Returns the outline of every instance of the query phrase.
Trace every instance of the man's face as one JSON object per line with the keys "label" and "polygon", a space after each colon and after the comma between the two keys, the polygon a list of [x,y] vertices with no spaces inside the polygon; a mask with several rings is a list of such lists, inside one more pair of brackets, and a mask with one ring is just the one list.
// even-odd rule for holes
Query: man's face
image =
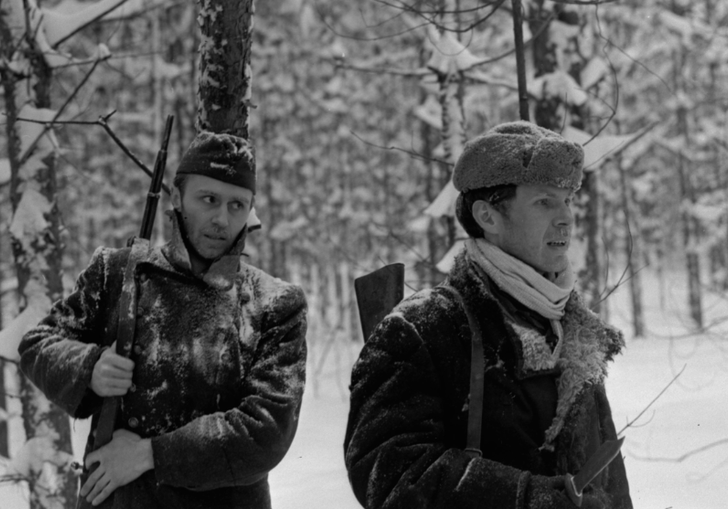
{"label": "man's face", "polygon": [[175,187],[172,198],[174,207],[181,212],[188,238],[192,245],[205,260],[213,260],[228,252],[247,222],[253,202],[253,194],[251,190],[223,182],[209,177],[193,174],[188,177],[182,193]]}
{"label": "man's face", "polygon": [[506,214],[493,210],[494,223],[493,228],[496,233],[491,240],[504,251],[526,263],[541,273],[553,273],[563,271],[568,265],[567,252],[570,245],[571,232],[574,221],[571,204],[574,193],[570,190],[548,185],[519,185],[516,190],[516,196],[506,206]]}

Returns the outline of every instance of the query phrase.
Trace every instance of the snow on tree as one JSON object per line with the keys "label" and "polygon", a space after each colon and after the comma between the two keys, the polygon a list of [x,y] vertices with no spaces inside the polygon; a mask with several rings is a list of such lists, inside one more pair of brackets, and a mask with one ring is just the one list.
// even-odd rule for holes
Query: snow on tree
{"label": "snow on tree", "polygon": [[[34,0],[11,0],[4,2],[0,15],[0,39],[2,43],[2,58],[0,66],[7,116],[6,128],[10,171],[10,194],[13,212],[9,227],[21,302],[21,312],[0,334],[0,347],[7,358],[17,358],[17,346],[23,334],[50,310],[51,303],[62,296],[63,289],[61,267],[62,258],[61,223],[56,200],[56,166],[59,152],[57,139],[48,125],[60,113],[51,109],[50,90],[51,79],[55,68],[74,64],[74,58],[57,50],[57,46],[90,22],[122,4],[124,0],[104,0],[70,16],[62,3],[54,10],[40,8]],[[71,451],[69,418],[62,410],[53,405],[25,378],[21,376],[23,418],[27,442],[17,457],[6,466],[6,475],[20,476],[29,484],[31,508],[64,508],[75,504],[76,476],[70,466]],[[96,58],[106,58],[106,52],[101,48]]]}

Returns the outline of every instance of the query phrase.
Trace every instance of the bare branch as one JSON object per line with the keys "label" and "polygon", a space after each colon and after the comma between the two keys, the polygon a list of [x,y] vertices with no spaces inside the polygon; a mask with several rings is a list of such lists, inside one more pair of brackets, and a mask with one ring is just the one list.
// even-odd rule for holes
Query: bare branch
{"label": "bare branch", "polygon": [[555,3],[565,4],[580,5],[594,5],[598,6],[604,4],[616,2],[618,0],[551,0]]}
{"label": "bare branch", "polygon": [[44,122],[45,126],[43,130],[33,142],[29,146],[25,153],[19,158],[20,163],[18,164],[21,166],[26,163],[36,145],[52,126],[54,122],[58,119],[68,105],[75,97],[97,67],[99,63],[109,58],[111,54],[107,54],[95,60],[90,70],[86,74],[81,81],[67,98],[65,103],[59,108],[50,122]]}
{"label": "bare branch", "polygon": [[[113,131],[106,121],[117,111],[113,111],[104,116],[100,116],[98,120],[94,121],[66,121],[54,120],[50,122],[39,121],[34,119],[19,118],[16,120],[34,123],[47,124],[47,128],[57,125],[100,125],[109,135],[112,139],[131,160],[151,178],[153,174],[151,170],[135,155],[129,150],[123,142]],[[170,190],[168,186],[163,183],[162,188],[168,196],[170,194]]]}
{"label": "bare branch", "polygon": [[630,427],[657,401],[666,391],[677,379],[684,371],[687,365],[686,363],[683,367],[672,379],[660,392],[634,419],[626,424],[616,435],[621,435],[626,429]]}
{"label": "bare branch", "polygon": [[118,8],[122,5],[128,1],[126,0],[120,0],[115,4],[110,6],[107,10],[101,11],[93,18],[89,19],[88,22],[75,28],[75,29],[64,36],[57,41],[52,45],[52,48],[55,49],[61,44],[80,31],[99,20],[107,14]]}
{"label": "bare branch", "polygon": [[412,70],[391,69],[387,69],[375,67],[366,67],[352,64],[344,63],[344,60],[340,58],[333,58],[333,65],[338,68],[352,70],[369,73],[394,75],[398,76],[416,78],[421,78],[431,74],[431,72],[423,68]]}
{"label": "bare branch", "polygon": [[6,483],[13,484],[19,483],[25,481],[29,483],[30,479],[26,477],[19,474],[12,475],[4,475],[0,476],[0,484]]}
{"label": "bare branch", "polygon": [[668,457],[657,457],[643,456],[632,454],[630,456],[642,461],[663,462],[681,462],[692,456],[724,444],[728,444],[728,437],[711,443],[688,452],[680,456],[672,458]]}
{"label": "bare branch", "polygon": [[372,143],[373,142],[366,141],[353,131],[350,130],[350,132],[355,138],[369,146],[377,148],[384,150],[388,150],[399,151],[407,154],[416,159],[427,161],[431,161],[447,165],[451,164],[446,161],[435,158],[426,157],[414,151],[403,149],[399,147],[393,146],[389,146],[389,147]]}

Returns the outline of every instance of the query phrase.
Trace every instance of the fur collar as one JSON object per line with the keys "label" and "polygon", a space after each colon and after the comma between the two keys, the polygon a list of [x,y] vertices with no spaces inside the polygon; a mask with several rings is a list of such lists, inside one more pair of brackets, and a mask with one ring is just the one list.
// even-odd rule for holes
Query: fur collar
{"label": "fur collar", "polygon": [[558,384],[558,399],[555,419],[545,433],[544,449],[553,450],[554,441],[559,434],[578,396],[587,386],[602,383],[607,373],[607,364],[624,347],[624,340],[621,332],[605,323],[594,313],[587,308],[578,292],[573,291],[565,307],[565,313],[561,321],[564,336],[560,350],[553,353],[543,334],[514,319],[513,315],[495,294],[492,288],[493,282],[483,274],[465,257],[461,255],[456,260],[451,276],[461,280],[470,295],[470,303],[483,299],[498,306],[511,340],[516,348],[517,355],[516,376],[523,378],[548,372],[560,373]]}

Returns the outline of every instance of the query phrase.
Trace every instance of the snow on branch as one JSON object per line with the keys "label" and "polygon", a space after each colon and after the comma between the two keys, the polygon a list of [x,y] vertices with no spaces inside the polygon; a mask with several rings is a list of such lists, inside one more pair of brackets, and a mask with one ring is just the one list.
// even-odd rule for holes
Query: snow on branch
{"label": "snow on branch", "polygon": [[18,359],[18,347],[22,338],[29,330],[37,325],[49,312],[52,304],[50,299],[46,294],[46,289],[41,286],[35,279],[31,279],[26,286],[26,294],[28,299],[26,308],[5,327],[0,332],[0,357],[7,359]]}
{"label": "snow on branch", "polygon": [[61,2],[53,10],[41,8],[43,19],[43,29],[47,43],[51,48],[55,48],[82,29],[123,5],[128,0],[101,0],[91,4],[78,2],[74,0]]}
{"label": "snow on branch", "polygon": [[450,32],[438,33],[436,29],[431,26],[429,39],[432,43],[433,49],[432,55],[427,64],[428,68],[438,73],[443,74],[455,73],[461,71],[465,71],[470,69],[485,62],[488,59],[480,59],[476,57],[459,41]]}
{"label": "snow on branch", "polygon": [[5,158],[0,158],[0,186],[8,184],[10,180],[11,176],[11,169],[9,159]]}
{"label": "snow on branch", "polygon": [[436,218],[446,216],[455,216],[455,203],[459,193],[454,186],[454,185],[451,179],[430,205],[425,209],[424,214]]}
{"label": "snow on branch", "polygon": [[607,135],[603,134],[597,137],[591,135],[574,127],[568,126],[564,128],[562,135],[565,139],[582,145],[584,150],[584,167],[585,171],[595,170],[609,158],[618,154],[642,136],[649,130],[653,128],[654,124],[638,132],[626,135]]}

